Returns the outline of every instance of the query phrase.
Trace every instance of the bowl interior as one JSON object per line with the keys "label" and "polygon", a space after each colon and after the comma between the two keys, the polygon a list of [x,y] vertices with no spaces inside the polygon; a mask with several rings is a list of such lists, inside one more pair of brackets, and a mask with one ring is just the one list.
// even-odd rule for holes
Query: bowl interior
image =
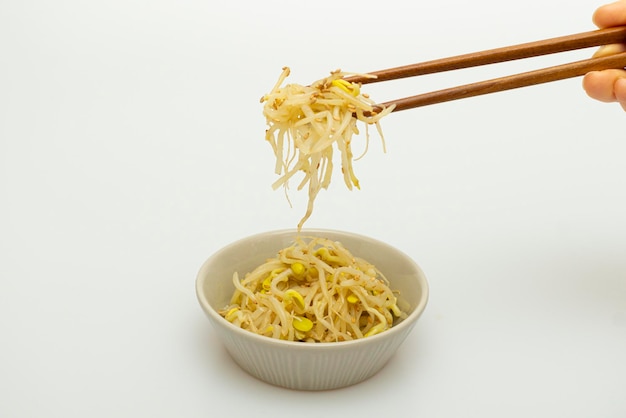
{"label": "bowl interior", "polygon": [[[289,229],[262,233],[239,240],[225,247],[211,256],[203,265],[198,275],[197,290],[200,302],[206,313],[214,317],[219,316],[218,311],[228,304],[234,290],[232,280],[234,271],[238,272],[240,278],[264,262],[267,258],[274,257],[279,250],[290,245],[296,236],[296,230]],[[401,251],[383,242],[361,235],[340,231],[320,229],[302,229],[301,235],[322,237],[341,242],[353,255],[360,257],[375,265],[388,279],[392,290],[398,291],[398,306],[410,316],[414,313],[420,314],[424,308],[428,297],[428,287],[423,272],[413,260]]]}

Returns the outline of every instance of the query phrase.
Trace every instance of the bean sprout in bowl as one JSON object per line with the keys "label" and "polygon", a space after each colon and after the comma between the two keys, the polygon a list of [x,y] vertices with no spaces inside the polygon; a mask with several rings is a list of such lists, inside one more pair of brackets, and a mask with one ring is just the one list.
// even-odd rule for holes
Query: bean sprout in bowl
{"label": "bean sprout in bowl", "polygon": [[427,281],[420,267],[405,253],[381,241],[361,235],[343,231],[319,229],[303,229],[299,236],[318,237],[339,242],[355,256],[366,260],[383,273],[397,297],[397,304],[404,314],[394,322],[392,327],[377,334],[353,340],[332,342],[312,342],[290,341],[257,334],[235,325],[224,318],[223,309],[230,304],[235,288],[232,274],[237,273],[242,277],[276,255],[281,250],[292,245],[297,235],[296,229],[287,229],[256,234],[239,240],[221,249],[207,259],[197,275],[196,290],[199,302],[230,355],[240,367],[254,377],[274,385],[297,390],[326,390],[349,386],[360,382],[376,374],[390,359],[414,327],[416,322],[426,307],[429,292]]}

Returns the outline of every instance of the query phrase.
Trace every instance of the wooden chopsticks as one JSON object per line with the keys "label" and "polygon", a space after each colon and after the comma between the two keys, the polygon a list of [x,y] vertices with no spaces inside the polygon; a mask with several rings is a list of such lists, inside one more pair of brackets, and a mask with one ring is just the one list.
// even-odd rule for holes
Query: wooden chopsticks
{"label": "wooden chopsticks", "polygon": [[[503,62],[604,45],[620,43],[626,43],[626,26],[620,26],[505,47],[440,59],[368,73],[377,77],[375,78],[356,76],[349,77],[345,80],[364,84],[385,81]],[[594,58],[470,84],[450,88],[385,102],[379,105],[387,107],[395,103],[395,111],[403,110],[491,93],[560,80],[580,76],[595,70],[626,68],[626,52],[605,57]]]}

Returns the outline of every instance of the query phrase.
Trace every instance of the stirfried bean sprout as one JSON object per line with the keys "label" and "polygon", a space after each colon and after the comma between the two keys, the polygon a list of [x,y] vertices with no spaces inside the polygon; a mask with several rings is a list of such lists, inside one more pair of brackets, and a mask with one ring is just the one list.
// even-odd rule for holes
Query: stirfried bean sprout
{"label": "stirfried bean sprout", "polygon": [[377,334],[390,328],[396,319],[407,316],[398,306],[396,296],[389,287],[387,279],[372,264],[351,254],[341,243],[323,238],[298,236],[292,245],[279,251],[277,255],[247,274],[240,280],[236,271],[232,277],[235,289],[230,302],[220,313],[226,320],[239,327],[264,336],[291,341],[318,342],[332,342],[354,340]]}
{"label": "stirfried bean sprout", "polygon": [[275,189],[283,186],[287,191],[289,179],[301,170],[305,174],[297,189],[302,189],[308,182],[308,203],[306,212],[298,225],[298,231],[312,214],[314,201],[321,189],[327,189],[330,183],[333,169],[333,146],[337,147],[341,155],[341,165],[345,184],[351,191],[353,187],[360,188],[358,180],[354,173],[353,166],[352,140],[354,135],[359,133],[357,121],[365,123],[366,131],[366,140],[365,155],[369,138],[369,125],[375,125],[385,149],[384,139],[379,121],[393,110],[393,106],[387,107],[377,112],[374,101],[360,91],[360,85],[346,81],[344,77],[355,74],[343,72],[339,70],[331,72],[330,76],[319,80],[308,86],[293,84],[282,85],[290,72],[289,68],[285,67],[271,92],[260,98],[264,105],[263,112],[267,122],[266,139],[271,145],[276,157],[275,171],[280,177],[271,185]]}

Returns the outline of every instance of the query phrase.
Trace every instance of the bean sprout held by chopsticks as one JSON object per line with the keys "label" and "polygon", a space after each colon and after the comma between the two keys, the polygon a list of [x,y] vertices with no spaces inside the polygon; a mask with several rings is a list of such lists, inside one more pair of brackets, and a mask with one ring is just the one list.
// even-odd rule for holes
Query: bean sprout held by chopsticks
{"label": "bean sprout held by chopsticks", "polygon": [[357,122],[364,122],[366,129],[366,140],[365,155],[369,141],[368,125],[375,125],[385,149],[384,137],[378,121],[393,110],[393,105],[379,110],[374,101],[360,91],[360,84],[348,82],[344,77],[352,75],[369,76],[365,74],[346,73],[339,70],[331,72],[330,76],[319,80],[308,86],[289,84],[282,86],[291,71],[285,67],[271,92],[260,98],[264,104],[263,113],[267,121],[266,139],[271,145],[276,157],[275,172],[281,177],[271,185],[275,189],[283,186],[287,191],[289,180],[300,171],[305,174],[297,189],[302,189],[308,182],[308,204],[306,213],[297,226],[299,231],[312,213],[315,199],[321,189],[327,189],[330,183],[333,169],[333,151],[335,145],[341,154],[341,166],[345,184],[351,191],[353,186],[359,188],[359,182],[354,173],[353,167],[352,138],[359,133]]}

